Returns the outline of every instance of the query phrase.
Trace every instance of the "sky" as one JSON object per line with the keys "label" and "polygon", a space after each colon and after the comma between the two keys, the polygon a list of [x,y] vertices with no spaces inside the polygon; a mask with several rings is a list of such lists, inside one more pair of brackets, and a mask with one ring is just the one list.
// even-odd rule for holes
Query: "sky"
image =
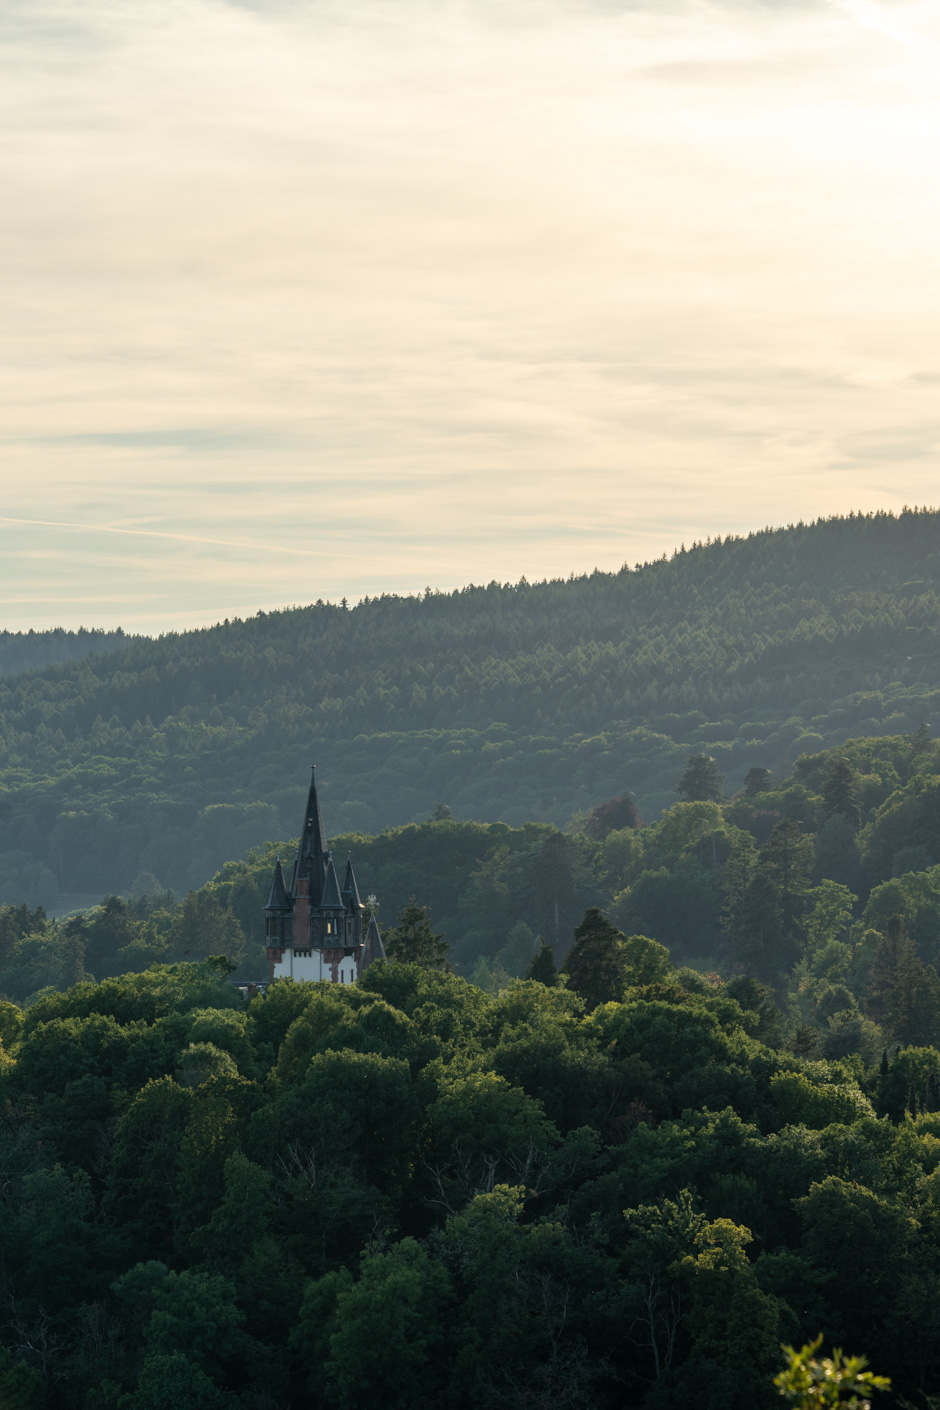
{"label": "sky", "polygon": [[215,0],[3,0],[0,32],[0,628],[112,626],[153,634],[296,603],[614,569],[704,538],[837,513],[940,502],[940,7],[900,0]]}

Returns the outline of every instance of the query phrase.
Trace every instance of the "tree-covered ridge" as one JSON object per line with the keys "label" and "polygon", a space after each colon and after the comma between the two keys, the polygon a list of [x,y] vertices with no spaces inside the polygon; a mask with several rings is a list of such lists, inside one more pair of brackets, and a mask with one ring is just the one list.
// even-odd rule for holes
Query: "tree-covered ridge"
{"label": "tree-covered ridge", "polygon": [[780,1342],[825,1338],[867,1352],[909,1400],[940,1390],[940,1338],[934,1334],[940,1239],[935,1182],[940,1164],[940,1110],[896,1112],[896,1089],[916,1071],[940,1095],[940,1053],[914,1048],[867,1070],[859,1058],[807,1061],[762,1035],[763,996],[656,962],[647,946],[626,947],[621,999],[585,1006],[573,991],[528,980],[491,996],[450,974],[381,960],[353,987],[282,982],[245,1005],[217,961],[157,968],[40,999],[26,1011],[1,1006],[0,1271],[8,1312],[0,1338],[0,1395],[10,1407],[175,1410],[180,1406],[280,1410],[547,1407],[749,1410],[772,1406]]}
{"label": "tree-covered ridge", "polygon": [[937,512],[908,511],[823,521],[695,546],[655,563],[563,581],[490,585],[412,598],[380,597],[354,606],[321,604],[152,640],[134,639],[119,650],[0,681],[0,897],[34,902],[64,893],[124,889],[143,865],[178,890],[201,883],[230,855],[294,828],[303,800],[303,764],[315,752],[332,827],[367,831],[426,816],[442,798],[458,817],[564,823],[575,808],[590,808],[609,793],[611,779],[631,788],[647,818],[671,800],[673,782],[690,749],[714,755],[732,783],[754,766],[785,769],[800,755],[859,734],[894,733],[940,722],[937,590],[940,555]]}
{"label": "tree-covered ridge", "polygon": [[120,648],[132,639],[118,626],[113,630],[79,628],[74,632],[60,628],[38,631],[13,632],[0,629],[0,676],[7,676],[100,654]]}
{"label": "tree-covered ridge", "polygon": [[[444,935],[450,967],[492,993],[525,974],[545,943],[561,965],[587,907],[598,907],[628,935],[647,936],[680,964],[767,987],[768,1025],[798,1051],[832,1057],[854,1054],[870,1065],[887,1045],[940,1043],[940,749],[924,728],[909,735],[862,739],[800,759],[782,780],[753,769],[744,790],[727,800],[686,795],[722,789],[713,763],[693,755],[678,784],[684,796],[646,828],[622,796],[600,805],[567,836],[546,824],[507,825],[435,820],[388,830],[376,836],[349,833],[331,839],[337,858],[352,854],[363,895],[377,895],[382,928],[403,930],[402,914],[429,911],[434,935]],[[56,923],[28,905],[0,907],[0,993],[22,1004],[90,977],[100,980],[128,971],[226,953],[243,983],[267,976],[262,912],[276,854],[290,860],[297,841],[267,846],[226,864],[211,881],[179,902],[144,874],[128,894]]]}

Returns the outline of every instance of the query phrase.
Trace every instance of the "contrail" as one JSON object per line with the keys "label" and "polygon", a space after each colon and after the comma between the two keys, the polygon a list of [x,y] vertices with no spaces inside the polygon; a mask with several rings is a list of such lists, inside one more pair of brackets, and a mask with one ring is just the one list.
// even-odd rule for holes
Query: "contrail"
{"label": "contrail", "polygon": [[940,57],[940,46],[925,36],[917,34],[896,24],[892,16],[880,5],[871,0],[828,0],[832,6],[849,15],[862,25],[882,33],[888,37],[916,51],[934,58]]}
{"label": "contrail", "polygon": [[203,545],[232,547],[243,550],[285,554],[317,558],[325,557],[344,558],[348,554],[319,549],[292,548],[282,545],[248,543],[152,530],[145,530],[73,521],[53,521],[0,515],[0,524],[15,524],[48,527],[62,527],[90,532],[163,539]]}

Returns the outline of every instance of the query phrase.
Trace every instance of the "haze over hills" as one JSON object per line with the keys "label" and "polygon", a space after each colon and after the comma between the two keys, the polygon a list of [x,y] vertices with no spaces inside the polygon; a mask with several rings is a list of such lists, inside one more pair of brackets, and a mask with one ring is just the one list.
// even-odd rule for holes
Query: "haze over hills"
{"label": "haze over hills", "polygon": [[178,891],[201,883],[227,859],[267,839],[295,834],[311,760],[318,762],[329,829],[371,831],[426,816],[443,800],[458,818],[565,824],[573,813],[629,788],[648,820],[675,799],[674,785],[690,752],[713,754],[733,791],[752,765],[783,771],[798,757],[854,736],[895,735],[940,721],[939,651],[940,512],[914,510],[825,520],[682,548],[667,560],[566,580],[467,587],[460,592],[366,599],[355,606],[320,603],[157,639],[127,638],[114,649],[17,673],[0,682],[0,724],[4,787],[0,803],[0,900],[55,900],[57,893],[123,890],[142,869]]}
{"label": "haze over hills", "polygon": [[59,628],[42,631],[31,630],[23,632],[0,631],[0,676],[8,676],[24,671],[75,660],[119,648],[132,638],[119,627],[111,631],[95,628],[69,631]]}

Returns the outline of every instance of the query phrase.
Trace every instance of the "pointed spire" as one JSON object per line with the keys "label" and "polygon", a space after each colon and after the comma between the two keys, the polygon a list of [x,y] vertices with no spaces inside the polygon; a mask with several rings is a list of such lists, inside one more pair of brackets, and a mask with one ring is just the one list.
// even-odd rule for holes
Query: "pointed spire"
{"label": "pointed spire", "polygon": [[366,934],[361,959],[360,972],[364,972],[373,961],[387,958],[374,912],[373,911]]}
{"label": "pointed spire", "polygon": [[326,855],[326,873],[322,895],[319,904],[320,909],[331,909],[340,910],[344,909],[343,903],[340,896],[338,882],[331,855],[328,851]]}
{"label": "pointed spire", "polygon": [[300,878],[308,881],[311,904],[318,905],[323,889],[327,850],[327,841],[318,796],[316,777],[316,767],[314,764],[300,839],[297,863],[293,879],[293,887]]}
{"label": "pointed spire", "polygon": [[327,841],[318,796],[316,774],[316,765],[313,765],[301,843],[301,855],[310,855],[316,849],[322,856],[327,850]]}
{"label": "pointed spire", "polygon": [[358,913],[362,906],[351,859],[351,855],[349,855],[347,861],[342,889],[342,895],[348,909]]}
{"label": "pointed spire", "polygon": [[285,886],[280,857],[278,855],[265,908],[267,910],[290,910],[290,903]]}

